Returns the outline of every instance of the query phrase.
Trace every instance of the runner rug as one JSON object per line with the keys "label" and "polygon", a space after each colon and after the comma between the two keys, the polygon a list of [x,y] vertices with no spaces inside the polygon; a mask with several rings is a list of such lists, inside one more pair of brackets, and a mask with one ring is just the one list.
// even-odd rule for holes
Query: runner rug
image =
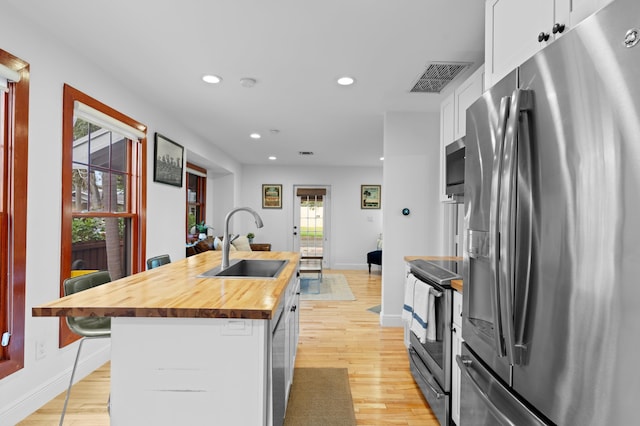
{"label": "runner rug", "polygon": [[285,417],[284,426],[349,426],[356,425],[353,403],[347,368],[296,368]]}

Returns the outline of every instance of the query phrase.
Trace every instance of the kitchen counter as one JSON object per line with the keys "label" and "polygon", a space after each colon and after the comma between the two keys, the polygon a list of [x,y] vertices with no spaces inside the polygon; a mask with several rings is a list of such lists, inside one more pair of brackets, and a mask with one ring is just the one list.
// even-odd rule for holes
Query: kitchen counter
{"label": "kitchen counter", "polygon": [[[453,256],[405,256],[404,258],[405,262],[409,262],[413,260],[419,260],[417,259],[426,260],[462,260],[462,258]],[[451,280],[451,287],[455,290],[461,293],[463,292],[463,280],[462,279],[458,280]]]}
{"label": "kitchen counter", "polygon": [[299,254],[292,252],[231,252],[230,259],[285,259],[289,261],[278,277],[274,279],[242,278],[238,279],[220,278],[201,278],[197,276],[221,264],[221,251],[208,251],[200,254],[140,273],[32,308],[32,316],[85,316],[134,317],[168,317],[272,319],[284,291],[298,266]]}
{"label": "kitchen counter", "polygon": [[183,424],[239,424],[268,426],[282,422],[271,418],[281,415],[284,396],[277,399],[281,405],[275,410],[273,401],[293,379],[294,349],[297,345],[297,320],[294,314],[297,297],[299,253],[289,252],[232,252],[230,258],[265,259],[285,259],[289,261],[276,279],[242,278],[201,278],[197,276],[221,264],[221,251],[208,251],[32,308],[33,316],[111,316],[111,364],[110,423],[123,425],[138,424],[168,425]]}

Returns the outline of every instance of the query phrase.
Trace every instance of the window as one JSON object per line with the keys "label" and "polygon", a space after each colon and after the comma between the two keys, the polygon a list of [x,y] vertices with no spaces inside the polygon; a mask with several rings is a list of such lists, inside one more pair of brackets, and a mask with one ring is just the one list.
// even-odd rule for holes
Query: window
{"label": "window", "polygon": [[25,62],[0,49],[0,242],[2,246],[0,256],[0,379],[22,368],[24,364],[25,288],[27,196],[27,181],[29,86],[29,65]]}
{"label": "window", "polygon": [[[186,195],[187,199],[186,204],[187,212],[187,234],[195,234],[191,231],[195,224],[206,220],[206,169],[187,162],[187,191]],[[192,239],[195,236],[191,235]]]}
{"label": "window", "polygon": [[[140,129],[146,127],[69,86],[64,86],[63,160],[62,194],[63,200],[62,231],[61,290],[63,295],[62,282],[68,277],[97,270],[108,270],[113,280],[144,270],[145,169],[146,161],[145,148],[146,136]],[[65,322],[61,321],[60,344],[65,345],[77,339],[68,329]]]}

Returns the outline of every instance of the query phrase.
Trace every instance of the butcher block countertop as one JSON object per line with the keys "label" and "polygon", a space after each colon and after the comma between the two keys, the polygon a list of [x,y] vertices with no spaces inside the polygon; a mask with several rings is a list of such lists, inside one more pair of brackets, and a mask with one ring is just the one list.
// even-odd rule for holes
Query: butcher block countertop
{"label": "butcher block countertop", "polygon": [[289,261],[276,279],[246,278],[235,279],[225,278],[198,278],[200,274],[220,265],[222,251],[208,251],[157,268],[142,272],[32,308],[32,316],[97,316],[120,317],[178,317],[201,318],[238,318],[268,320],[273,318],[279,303],[292,277],[296,273],[299,261],[299,252],[249,252],[235,251],[230,253],[230,259],[268,259]]}
{"label": "butcher block countertop", "polygon": [[[405,262],[409,262],[413,260],[419,260],[417,259],[428,260],[463,260],[459,257],[445,256],[405,256],[404,258]],[[463,292],[463,280],[451,280],[451,287],[455,290],[461,293]]]}

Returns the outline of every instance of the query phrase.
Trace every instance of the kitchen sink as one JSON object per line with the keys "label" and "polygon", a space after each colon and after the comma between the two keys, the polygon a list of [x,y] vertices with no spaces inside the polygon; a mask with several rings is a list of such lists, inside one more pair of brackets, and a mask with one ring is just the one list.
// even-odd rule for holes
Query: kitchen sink
{"label": "kitchen sink", "polygon": [[231,265],[223,271],[219,266],[201,274],[199,277],[249,278],[277,278],[280,273],[288,262],[288,260],[271,260],[249,259],[238,259],[231,261]]}

